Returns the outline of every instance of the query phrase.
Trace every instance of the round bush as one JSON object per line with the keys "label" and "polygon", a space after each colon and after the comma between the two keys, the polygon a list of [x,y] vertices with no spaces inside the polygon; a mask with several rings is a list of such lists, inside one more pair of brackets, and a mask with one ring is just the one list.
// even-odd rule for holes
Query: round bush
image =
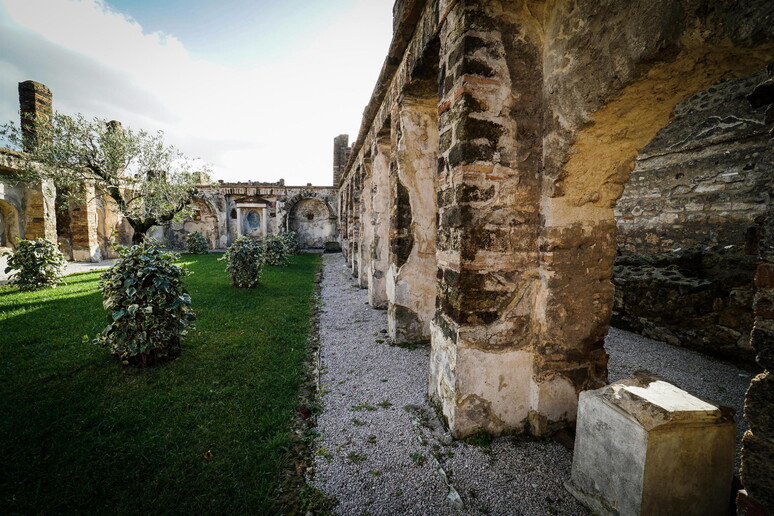
{"label": "round bush", "polygon": [[229,246],[221,260],[225,260],[227,265],[226,270],[230,274],[233,286],[239,288],[252,288],[257,287],[259,283],[263,265],[263,246],[261,241],[246,236],[242,236]]}
{"label": "round bush", "polygon": [[287,262],[287,255],[288,257],[285,241],[278,235],[270,234],[263,239],[264,251],[264,262],[268,265],[285,265]]}
{"label": "round bush", "polygon": [[56,244],[42,238],[32,240],[18,239],[15,250],[4,254],[9,257],[5,273],[12,272],[10,282],[18,286],[19,290],[30,291],[50,287],[54,287],[60,283],[63,270],[66,260]]}
{"label": "round bush", "polygon": [[294,231],[287,231],[280,234],[280,236],[285,246],[287,256],[297,254],[299,245],[298,236]]}
{"label": "round bush", "polygon": [[208,253],[209,249],[208,241],[201,232],[197,231],[187,235],[186,240],[187,252],[195,254],[204,254]]}
{"label": "round bush", "polygon": [[110,323],[94,342],[107,348],[127,364],[148,365],[163,359],[179,355],[181,339],[193,325],[194,314],[191,308],[191,300],[185,289],[183,278],[188,275],[187,269],[173,264],[178,255],[161,250],[154,242],[146,241],[141,244],[119,250],[121,257],[115,265],[102,274],[100,284],[103,294],[103,305],[111,314],[109,318]]}

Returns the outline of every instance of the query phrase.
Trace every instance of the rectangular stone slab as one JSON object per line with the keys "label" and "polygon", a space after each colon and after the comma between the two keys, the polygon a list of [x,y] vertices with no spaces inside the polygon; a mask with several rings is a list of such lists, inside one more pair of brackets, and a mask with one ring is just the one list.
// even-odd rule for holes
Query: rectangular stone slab
{"label": "rectangular stone slab", "polygon": [[724,515],[728,505],[733,472],[735,428],[733,416],[729,410],[700,399],[662,380],[648,379],[622,380],[597,390],[582,392],[580,396],[575,447],[571,479],[566,485],[571,493],[594,512],[600,514],[652,515],[669,514],[694,515]]}

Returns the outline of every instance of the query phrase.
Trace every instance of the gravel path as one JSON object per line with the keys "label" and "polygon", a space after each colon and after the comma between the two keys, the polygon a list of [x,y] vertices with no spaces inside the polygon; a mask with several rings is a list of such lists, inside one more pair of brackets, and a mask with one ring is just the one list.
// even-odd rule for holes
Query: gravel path
{"label": "gravel path", "polygon": [[[64,275],[68,275],[83,272],[107,268],[113,265],[116,260],[112,259],[98,262],[67,262],[64,268]],[[7,274],[4,272],[7,265],[7,257],[0,256],[0,285],[8,284],[10,273]]]}
{"label": "gravel path", "polygon": [[[320,316],[322,413],[318,418],[319,439],[316,445],[314,484],[339,501],[335,512],[346,515],[378,514],[506,514],[511,515],[588,514],[562,486],[569,476],[573,453],[551,440],[522,437],[506,437],[472,443],[451,441],[426,399],[429,350],[426,346],[413,349],[391,346],[386,335],[386,312],[369,308],[366,291],[357,287],[340,254],[323,256],[322,310]],[[613,328],[608,339],[611,381],[626,377],[640,368],[652,371],[701,396],[716,399],[738,409],[751,375],[726,364]]]}

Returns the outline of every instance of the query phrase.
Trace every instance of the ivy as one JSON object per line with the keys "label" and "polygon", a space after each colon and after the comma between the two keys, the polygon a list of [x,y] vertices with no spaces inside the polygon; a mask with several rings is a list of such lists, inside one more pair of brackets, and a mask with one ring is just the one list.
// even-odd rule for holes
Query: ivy
{"label": "ivy", "polygon": [[209,246],[207,240],[200,231],[196,231],[187,235],[186,240],[187,252],[195,254],[205,254],[209,251]]}
{"label": "ivy", "polygon": [[280,237],[283,242],[285,247],[285,251],[288,256],[292,255],[297,254],[299,245],[298,235],[293,231],[288,231],[280,233]]}
{"label": "ivy", "polygon": [[264,262],[264,248],[261,241],[247,236],[242,236],[229,246],[221,260],[226,261],[226,271],[230,274],[233,287],[240,288],[253,288],[258,286]]}
{"label": "ivy", "polygon": [[63,269],[66,261],[56,244],[42,238],[32,240],[19,239],[14,251],[2,254],[9,257],[5,273],[13,272],[11,276],[11,283],[16,284],[21,291],[30,291],[57,286],[61,281]]}
{"label": "ivy", "polygon": [[193,326],[194,314],[191,308],[191,299],[184,286],[183,278],[188,275],[188,270],[172,263],[179,257],[173,253],[164,251],[151,241],[146,241],[141,244],[119,250],[121,257],[116,264],[101,275],[100,287],[103,293],[103,307],[110,312],[107,326],[94,342],[108,349],[126,364],[146,365],[179,355],[180,341]]}
{"label": "ivy", "polygon": [[283,265],[287,264],[287,259],[288,255],[285,241],[278,235],[270,234],[263,239],[264,253],[264,260],[267,265]]}

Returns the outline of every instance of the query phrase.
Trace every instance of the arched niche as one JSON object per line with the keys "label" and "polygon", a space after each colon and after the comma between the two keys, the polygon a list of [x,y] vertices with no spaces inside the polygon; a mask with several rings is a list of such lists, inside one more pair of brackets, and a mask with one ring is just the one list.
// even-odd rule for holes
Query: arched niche
{"label": "arched niche", "polygon": [[16,242],[20,237],[21,232],[20,227],[20,219],[18,210],[14,205],[7,201],[0,199],[0,247],[15,247]]}
{"label": "arched niche", "polygon": [[335,220],[327,203],[319,199],[311,198],[297,200],[288,212],[288,228],[298,234],[300,248],[324,248],[326,242],[333,239],[335,228]]}

